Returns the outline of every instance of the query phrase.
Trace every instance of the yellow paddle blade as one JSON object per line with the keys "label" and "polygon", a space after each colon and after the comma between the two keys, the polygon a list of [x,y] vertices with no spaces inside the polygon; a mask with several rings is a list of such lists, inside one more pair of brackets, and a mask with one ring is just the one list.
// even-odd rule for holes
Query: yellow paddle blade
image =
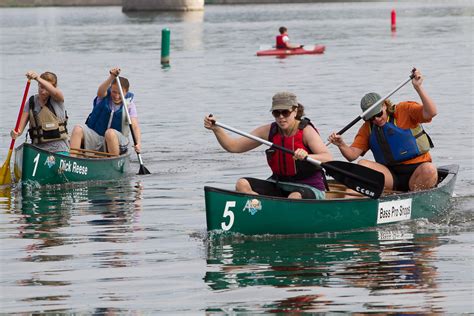
{"label": "yellow paddle blade", "polygon": [[11,148],[8,153],[7,158],[5,162],[0,170],[0,185],[2,185],[11,184],[11,180],[10,161],[12,153],[12,152]]}

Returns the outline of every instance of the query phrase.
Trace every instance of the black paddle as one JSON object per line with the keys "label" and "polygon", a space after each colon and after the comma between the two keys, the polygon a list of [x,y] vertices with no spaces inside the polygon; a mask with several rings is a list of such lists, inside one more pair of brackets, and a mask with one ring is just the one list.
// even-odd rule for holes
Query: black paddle
{"label": "black paddle", "polygon": [[[321,162],[306,156],[305,160],[313,164],[324,168],[328,174],[332,176],[335,180],[360,193],[371,198],[376,199],[382,194],[384,187],[384,175],[381,173],[372,169],[356,164],[340,161],[335,161]],[[287,148],[282,147],[271,142],[253,135],[236,129],[214,120],[214,125],[215,125],[243,136],[249,138],[273,148],[281,150],[294,156],[294,151]]]}
{"label": "black paddle", "polygon": [[[393,90],[379,100],[362,113],[347,125],[338,132],[336,134],[341,135],[358,122],[359,120],[364,119],[364,120],[368,119],[378,113],[371,113],[376,107],[382,103],[402,87],[414,78],[414,73],[416,70],[416,68],[413,68],[411,74],[408,79],[407,79],[401,83]],[[327,146],[331,144],[329,141],[326,145]]]}
{"label": "black paddle", "polygon": [[[130,130],[134,144],[135,145],[137,145],[136,137],[132,127],[132,123],[129,115],[127,103],[124,95],[123,92],[119,77],[118,74],[116,77],[116,81],[118,85],[122,101],[125,108],[125,111]],[[143,161],[139,152],[137,152],[137,154],[140,166],[138,174],[140,175],[151,174],[151,172],[144,166]]]}

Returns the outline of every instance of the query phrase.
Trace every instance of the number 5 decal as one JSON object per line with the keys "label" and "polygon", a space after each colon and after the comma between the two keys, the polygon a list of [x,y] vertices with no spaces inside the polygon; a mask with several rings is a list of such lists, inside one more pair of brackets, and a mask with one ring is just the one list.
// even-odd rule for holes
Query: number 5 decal
{"label": "number 5 decal", "polygon": [[234,220],[234,213],[228,208],[235,207],[236,203],[235,201],[227,201],[225,207],[224,214],[223,212],[223,217],[229,217],[229,221],[227,225],[225,221],[221,222],[221,227],[224,231],[228,231],[233,226]]}

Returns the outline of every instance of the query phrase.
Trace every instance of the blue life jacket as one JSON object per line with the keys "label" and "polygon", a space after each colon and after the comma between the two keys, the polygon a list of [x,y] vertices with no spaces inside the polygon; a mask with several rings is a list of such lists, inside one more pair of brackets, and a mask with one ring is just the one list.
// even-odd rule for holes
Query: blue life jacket
{"label": "blue life jacket", "polygon": [[[104,136],[105,132],[108,128],[112,128],[122,133],[125,113],[124,112],[124,105],[122,104],[118,110],[113,113],[113,117],[110,126],[109,125],[110,116],[112,115],[112,111],[109,106],[109,104],[111,101],[111,92],[109,88],[107,91],[107,96],[98,103],[97,102],[98,97],[95,98],[93,102],[93,110],[89,115],[86,121],[86,125],[102,136]],[[128,91],[125,97],[128,104],[133,100],[134,94]]]}
{"label": "blue life jacket", "polygon": [[369,140],[369,144],[375,160],[377,162],[389,166],[396,165],[404,161],[406,161],[421,155],[427,152],[434,147],[430,137],[424,130],[420,124],[411,129],[403,129],[397,126],[393,116],[389,116],[387,121],[381,128],[373,123],[370,127],[371,130]]}

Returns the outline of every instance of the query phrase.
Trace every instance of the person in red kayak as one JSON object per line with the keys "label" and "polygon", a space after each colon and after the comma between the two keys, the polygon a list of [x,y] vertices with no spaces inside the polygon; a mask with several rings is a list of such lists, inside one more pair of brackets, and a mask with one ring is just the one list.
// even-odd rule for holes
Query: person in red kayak
{"label": "person in red kayak", "polygon": [[294,49],[301,48],[305,45],[296,44],[292,44],[290,43],[286,27],[283,26],[279,28],[279,33],[281,34],[276,37],[276,48],[279,49]]}

